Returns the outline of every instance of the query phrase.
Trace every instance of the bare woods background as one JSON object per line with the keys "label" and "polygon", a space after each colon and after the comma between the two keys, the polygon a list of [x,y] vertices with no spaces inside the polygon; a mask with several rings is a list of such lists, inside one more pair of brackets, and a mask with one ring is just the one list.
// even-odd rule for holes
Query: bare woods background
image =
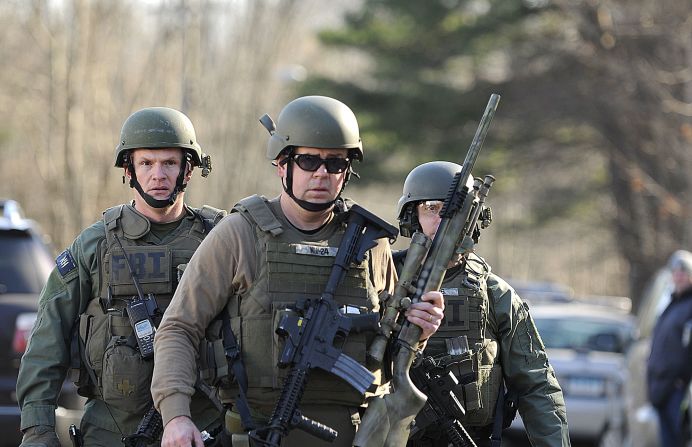
{"label": "bare woods background", "polygon": [[240,198],[253,193],[277,195],[280,187],[264,153],[267,134],[256,119],[267,111],[275,118],[286,101],[303,94],[329,94],[352,106],[361,123],[366,157],[359,169],[363,177],[349,185],[347,194],[392,222],[405,173],[419,163],[440,158],[461,162],[490,92],[500,92],[502,100],[475,174],[493,173],[498,179],[489,199],[496,221],[484,235],[478,250],[503,277],[566,283],[579,294],[630,295],[636,300],[649,277],[676,248],[690,248],[690,188],[692,125],[692,7],[688,0],[457,0],[375,0],[319,2],[315,0],[5,0],[0,3],[0,156],[0,196],[19,199],[29,215],[39,221],[59,249],[69,244],[80,229],[98,219],[103,209],[129,199],[130,194],[112,160],[123,119],[140,107],[162,105],[178,108],[191,117],[204,150],[213,157],[213,172],[207,180],[195,175],[187,202],[229,208]]}

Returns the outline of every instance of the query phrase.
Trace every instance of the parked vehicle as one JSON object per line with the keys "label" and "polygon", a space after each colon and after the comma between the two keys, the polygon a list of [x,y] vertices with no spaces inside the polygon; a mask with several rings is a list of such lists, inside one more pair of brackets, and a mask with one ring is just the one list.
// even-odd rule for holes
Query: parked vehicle
{"label": "parked vehicle", "polygon": [[[624,356],[634,336],[634,318],[619,305],[614,307],[594,304],[574,299],[564,303],[535,305],[531,307],[531,313],[546,348],[564,395],[567,409],[570,437],[573,442],[587,443],[595,446],[622,447],[625,435],[625,405],[623,397],[623,388],[627,378]],[[521,417],[517,416],[506,435],[515,441],[512,445],[516,445],[516,438],[526,438]],[[614,302],[621,303],[623,297],[615,297]]]}
{"label": "parked vehicle", "polygon": [[572,289],[565,285],[558,283],[549,282],[527,281],[510,279],[506,281],[511,285],[521,298],[531,306],[540,304],[561,303],[565,303],[573,301],[574,294]]}
{"label": "parked vehicle", "polygon": [[16,391],[16,382],[21,356],[26,348],[31,330],[35,321],[39,295],[54,265],[52,250],[35,222],[26,218],[20,206],[15,200],[0,200],[0,431],[3,435],[0,441],[0,445],[15,446],[21,442],[20,421],[20,412],[17,402]]}

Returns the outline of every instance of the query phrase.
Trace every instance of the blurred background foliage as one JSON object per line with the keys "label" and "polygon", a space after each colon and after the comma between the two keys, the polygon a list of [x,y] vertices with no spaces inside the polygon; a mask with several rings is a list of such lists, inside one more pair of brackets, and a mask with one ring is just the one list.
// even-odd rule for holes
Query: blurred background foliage
{"label": "blurred background foliage", "polygon": [[676,248],[691,248],[690,206],[692,155],[692,6],[688,0],[494,0],[373,0],[320,2],[313,0],[6,0],[0,4],[1,56],[6,65],[0,73],[0,152],[4,157],[0,195],[17,198],[62,248],[84,227],[98,218],[102,210],[131,196],[112,160],[122,122],[134,109],[162,104],[182,110],[193,119],[202,147],[213,156],[214,168],[209,179],[194,178],[187,202],[228,208],[240,198],[255,192],[276,196],[280,187],[263,153],[267,135],[256,120],[266,111],[276,118],[284,103],[301,94],[332,95],[350,105],[360,121],[366,160],[357,169],[363,177],[349,185],[348,195],[392,222],[405,175],[419,163],[439,159],[462,162],[490,93],[500,93],[502,100],[477,165],[476,175],[492,173],[497,179],[489,200],[496,220],[483,236],[478,250],[503,277],[563,282],[580,294],[631,296],[636,302],[648,278]]}

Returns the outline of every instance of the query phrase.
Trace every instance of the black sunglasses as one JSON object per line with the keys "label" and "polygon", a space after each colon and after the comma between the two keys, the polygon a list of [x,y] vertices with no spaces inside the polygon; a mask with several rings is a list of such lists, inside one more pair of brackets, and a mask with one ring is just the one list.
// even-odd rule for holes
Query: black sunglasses
{"label": "black sunglasses", "polygon": [[333,174],[341,173],[348,169],[350,162],[350,158],[339,158],[333,157],[324,159],[316,155],[306,154],[296,154],[292,157],[296,163],[302,170],[312,172],[317,171],[322,164],[324,164],[328,173]]}

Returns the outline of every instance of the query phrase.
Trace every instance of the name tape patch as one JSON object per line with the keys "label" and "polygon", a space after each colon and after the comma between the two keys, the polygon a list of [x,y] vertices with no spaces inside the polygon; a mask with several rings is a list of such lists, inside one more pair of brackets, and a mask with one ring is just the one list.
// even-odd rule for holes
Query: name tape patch
{"label": "name tape patch", "polygon": [[444,295],[449,296],[459,296],[459,289],[457,288],[440,288],[440,292]]}
{"label": "name tape patch", "polygon": [[297,254],[311,255],[322,256],[335,257],[338,251],[337,247],[318,246],[302,244],[295,244],[296,255]]}
{"label": "name tape patch", "polygon": [[60,274],[63,278],[71,272],[77,268],[76,262],[71,254],[69,250],[66,250],[59,254],[56,260],[56,265]]}

